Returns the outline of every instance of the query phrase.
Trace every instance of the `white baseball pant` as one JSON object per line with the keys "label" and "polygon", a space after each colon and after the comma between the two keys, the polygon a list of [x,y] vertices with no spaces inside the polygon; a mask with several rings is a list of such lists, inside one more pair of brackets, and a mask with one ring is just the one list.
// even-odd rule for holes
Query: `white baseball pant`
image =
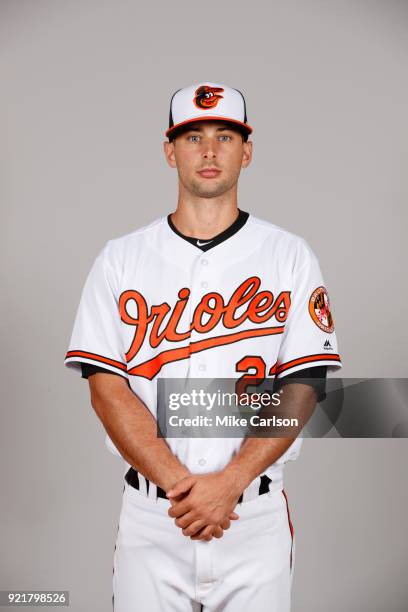
{"label": "white baseball pant", "polygon": [[163,498],[154,499],[147,497],[125,482],[114,555],[113,574],[113,612],[261,612],[289,612],[295,556],[295,542],[286,495],[283,489],[271,491],[239,505],[235,509],[240,518],[232,523],[220,539],[214,538],[210,541],[190,540],[166,513],[171,503]]}

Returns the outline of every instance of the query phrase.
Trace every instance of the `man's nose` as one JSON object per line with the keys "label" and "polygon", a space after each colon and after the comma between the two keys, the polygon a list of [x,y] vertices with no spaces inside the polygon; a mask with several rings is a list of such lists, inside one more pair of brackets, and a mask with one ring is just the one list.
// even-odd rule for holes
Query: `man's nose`
{"label": "man's nose", "polygon": [[213,159],[215,158],[217,153],[217,149],[216,142],[212,139],[206,139],[203,143],[203,157],[207,159]]}

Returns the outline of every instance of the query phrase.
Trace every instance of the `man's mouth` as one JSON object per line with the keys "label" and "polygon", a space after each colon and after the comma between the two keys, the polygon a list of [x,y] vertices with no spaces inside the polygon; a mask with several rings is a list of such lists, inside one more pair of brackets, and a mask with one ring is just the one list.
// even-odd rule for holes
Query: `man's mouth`
{"label": "man's mouth", "polygon": [[199,175],[205,178],[213,178],[217,177],[220,173],[221,172],[219,169],[215,168],[205,168],[197,173],[201,174]]}

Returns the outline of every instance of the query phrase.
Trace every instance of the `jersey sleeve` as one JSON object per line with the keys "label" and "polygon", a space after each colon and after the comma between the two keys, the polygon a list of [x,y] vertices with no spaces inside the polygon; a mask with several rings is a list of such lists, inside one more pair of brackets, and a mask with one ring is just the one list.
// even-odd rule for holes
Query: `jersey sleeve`
{"label": "jersey sleeve", "polygon": [[95,259],[83,287],[67,352],[65,356],[64,365],[82,375],[81,365],[82,363],[95,365],[128,378],[118,301],[118,282],[115,261],[108,258],[110,250],[110,240]]}
{"label": "jersey sleeve", "polygon": [[293,280],[291,296],[291,303],[281,344],[279,350],[275,376],[279,378],[291,373],[313,366],[327,366],[327,373],[335,371],[342,367],[334,325],[333,311],[317,257],[307,243],[303,239],[298,250],[293,269]]}

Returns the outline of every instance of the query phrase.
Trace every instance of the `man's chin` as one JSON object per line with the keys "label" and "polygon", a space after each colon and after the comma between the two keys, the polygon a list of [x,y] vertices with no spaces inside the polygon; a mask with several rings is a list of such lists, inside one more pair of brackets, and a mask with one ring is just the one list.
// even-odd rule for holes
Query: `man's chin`
{"label": "man's chin", "polygon": [[196,197],[206,198],[210,199],[211,198],[215,198],[223,195],[232,188],[230,185],[222,184],[205,185],[201,184],[194,184],[192,187],[192,191]]}

